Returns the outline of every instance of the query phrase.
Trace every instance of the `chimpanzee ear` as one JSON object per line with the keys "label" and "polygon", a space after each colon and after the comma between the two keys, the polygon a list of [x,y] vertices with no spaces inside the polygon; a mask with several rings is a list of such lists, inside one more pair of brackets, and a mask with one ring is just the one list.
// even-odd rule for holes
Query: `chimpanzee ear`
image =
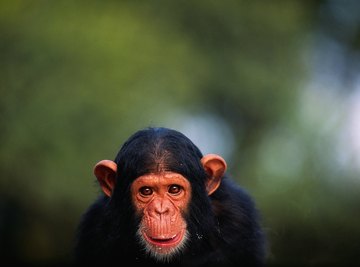
{"label": "chimpanzee ear", "polygon": [[207,174],[208,178],[206,185],[206,190],[207,188],[208,195],[210,195],[217,190],[218,187],[220,186],[221,180],[226,170],[227,166],[227,165],[224,159],[218,155],[214,154],[209,154],[202,157],[201,162]]}
{"label": "chimpanzee ear", "polygon": [[117,164],[114,162],[110,160],[102,160],[95,165],[94,169],[94,173],[104,193],[109,197],[112,195],[113,190],[115,186],[115,180],[117,169]]}

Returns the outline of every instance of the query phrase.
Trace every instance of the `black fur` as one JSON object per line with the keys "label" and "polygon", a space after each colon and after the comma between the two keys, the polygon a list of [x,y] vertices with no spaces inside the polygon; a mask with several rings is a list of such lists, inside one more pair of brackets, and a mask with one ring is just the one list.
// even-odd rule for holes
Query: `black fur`
{"label": "black fur", "polygon": [[[111,264],[122,266],[126,263],[130,266],[136,265],[152,266],[264,266],[265,260],[265,237],[260,225],[258,213],[252,199],[246,191],[231,181],[228,177],[224,177],[219,188],[211,196],[207,195],[204,182],[206,178],[206,174],[201,164],[202,153],[188,138],[178,131],[165,128],[148,128],[139,131],[129,138],[123,145],[115,159],[118,167],[116,186],[111,199],[104,195],[100,196],[89,208],[83,216],[78,228],[75,254],[78,265]],[[138,243],[135,235],[140,218],[136,218],[130,197],[130,185],[139,176],[157,170],[159,159],[165,162],[165,170],[180,173],[189,180],[192,187],[192,198],[190,204],[190,211],[186,218],[190,233],[190,241],[185,250],[168,264],[157,262],[144,253],[143,249]]]}

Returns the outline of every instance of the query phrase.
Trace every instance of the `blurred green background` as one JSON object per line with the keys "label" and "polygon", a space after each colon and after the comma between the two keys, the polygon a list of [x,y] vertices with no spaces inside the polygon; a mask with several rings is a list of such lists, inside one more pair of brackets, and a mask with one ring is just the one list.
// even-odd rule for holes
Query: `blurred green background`
{"label": "blurred green background", "polygon": [[253,195],[262,214],[262,221],[269,240],[268,265],[307,266],[359,265],[360,236],[360,1],[260,1],[94,1],[1,0],[0,5],[0,94],[0,258],[2,262],[18,262],[30,264],[67,263],[71,261],[74,232],[81,215],[99,192],[92,169],[96,162],[104,158],[113,159],[121,145],[134,131],[147,126],[165,126],[180,130],[191,138],[204,153],[220,153],[228,162],[230,175]]}

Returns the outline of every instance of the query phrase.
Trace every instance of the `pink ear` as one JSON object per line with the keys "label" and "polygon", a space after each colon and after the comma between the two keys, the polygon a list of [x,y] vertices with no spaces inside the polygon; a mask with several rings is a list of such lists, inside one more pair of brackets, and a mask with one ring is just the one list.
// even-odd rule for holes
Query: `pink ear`
{"label": "pink ear", "polygon": [[115,186],[115,180],[117,169],[117,164],[114,162],[110,160],[102,160],[95,165],[94,169],[94,173],[104,193],[109,197],[111,196]]}
{"label": "pink ear", "polygon": [[221,180],[226,170],[227,166],[227,165],[224,159],[218,155],[214,154],[209,154],[204,156],[201,160],[201,162],[208,176],[208,179],[206,185],[208,195],[210,195],[217,190],[218,187],[220,186]]}

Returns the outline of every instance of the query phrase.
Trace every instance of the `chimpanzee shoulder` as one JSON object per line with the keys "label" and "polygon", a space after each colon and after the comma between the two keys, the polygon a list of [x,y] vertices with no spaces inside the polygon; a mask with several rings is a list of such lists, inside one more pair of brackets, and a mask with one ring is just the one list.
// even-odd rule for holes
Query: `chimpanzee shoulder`
{"label": "chimpanzee shoulder", "polygon": [[254,201],[249,192],[228,177],[225,176],[216,192],[210,196],[212,205],[218,226],[219,236],[220,241],[219,246],[230,262],[241,264],[248,264],[244,266],[263,266],[266,252],[266,238],[261,223],[261,217]]}

